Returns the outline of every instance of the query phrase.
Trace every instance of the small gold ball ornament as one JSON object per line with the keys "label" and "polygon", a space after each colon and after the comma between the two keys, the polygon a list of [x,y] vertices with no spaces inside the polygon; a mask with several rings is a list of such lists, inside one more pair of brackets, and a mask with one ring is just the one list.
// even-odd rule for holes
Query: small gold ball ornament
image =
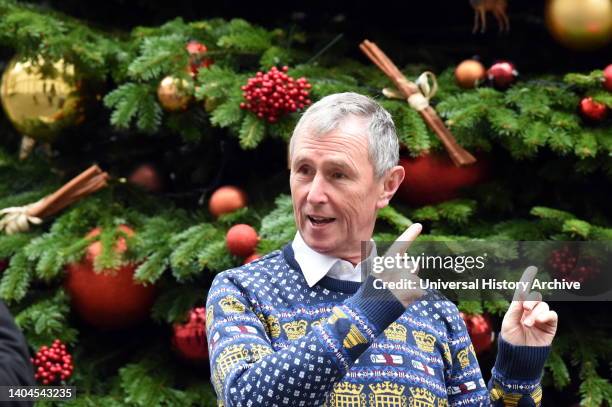
{"label": "small gold ball ornament", "polygon": [[465,60],[458,65],[455,70],[455,78],[458,85],[462,88],[467,89],[474,88],[482,81],[486,78],[486,69],[479,61],[470,59],[471,60]]}
{"label": "small gold ball ornament", "polygon": [[172,112],[186,110],[192,98],[192,94],[189,82],[187,80],[176,78],[172,76],[166,76],[160,83],[157,90],[158,99],[164,110]]}
{"label": "small gold ball ornament", "polygon": [[2,76],[0,87],[0,97],[4,111],[16,129],[24,135],[40,141],[48,142],[53,140],[61,130],[74,125],[84,120],[83,107],[84,99],[80,84],[76,77],[74,65],[67,63],[61,60],[52,63],[45,61],[42,57],[25,61],[17,55],[9,63]]}
{"label": "small gold ball ornament", "polygon": [[546,7],[546,24],[554,38],[566,47],[577,50],[591,50],[602,47],[612,41],[612,1],[608,0],[549,0]]}

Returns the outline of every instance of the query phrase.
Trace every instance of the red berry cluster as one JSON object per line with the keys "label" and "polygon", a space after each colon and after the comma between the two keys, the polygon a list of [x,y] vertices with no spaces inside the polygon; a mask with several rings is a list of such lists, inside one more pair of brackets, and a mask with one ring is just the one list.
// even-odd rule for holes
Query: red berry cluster
{"label": "red berry cluster", "polygon": [[303,77],[295,79],[287,75],[288,67],[285,66],[280,70],[273,66],[267,73],[257,72],[255,77],[249,78],[247,84],[241,87],[246,102],[240,103],[240,108],[249,110],[253,112],[260,118],[265,118],[268,122],[273,123],[277,122],[279,118],[286,113],[293,112],[303,108],[311,103],[309,96],[310,83]]}
{"label": "red berry cluster", "polygon": [[550,266],[556,271],[557,277],[566,279],[570,281],[574,281],[582,283],[591,279],[594,275],[598,273],[599,269],[590,264],[588,261],[578,262],[578,256],[575,250],[573,250],[568,246],[553,251],[549,260]]}
{"label": "red berry cluster", "polygon": [[48,385],[56,382],[59,380],[64,381],[71,376],[74,368],[71,355],[67,353],[65,345],[57,338],[50,347],[43,345],[31,360],[35,368],[35,379],[44,385]]}

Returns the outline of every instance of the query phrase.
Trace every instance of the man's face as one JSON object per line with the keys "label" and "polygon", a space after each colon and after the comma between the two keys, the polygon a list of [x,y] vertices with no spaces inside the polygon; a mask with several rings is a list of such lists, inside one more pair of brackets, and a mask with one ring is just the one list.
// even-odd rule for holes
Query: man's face
{"label": "man's face", "polygon": [[369,240],[372,234],[376,217],[376,210],[385,206],[389,200],[381,199],[384,188],[384,180],[376,180],[373,167],[368,157],[367,125],[363,119],[349,118],[339,128],[321,136],[311,135],[306,131],[295,139],[291,160],[291,170],[290,183],[294,212],[298,229],[307,245],[318,252],[332,256],[346,259],[359,260],[360,254],[360,241]]}

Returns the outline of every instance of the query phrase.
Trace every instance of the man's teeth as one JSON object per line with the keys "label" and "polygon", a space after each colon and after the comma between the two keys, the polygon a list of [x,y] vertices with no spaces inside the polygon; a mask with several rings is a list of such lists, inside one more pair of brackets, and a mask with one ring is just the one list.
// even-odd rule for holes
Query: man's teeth
{"label": "man's teeth", "polygon": [[331,222],[336,218],[331,218],[312,216],[308,215],[308,218],[314,223],[327,223]]}

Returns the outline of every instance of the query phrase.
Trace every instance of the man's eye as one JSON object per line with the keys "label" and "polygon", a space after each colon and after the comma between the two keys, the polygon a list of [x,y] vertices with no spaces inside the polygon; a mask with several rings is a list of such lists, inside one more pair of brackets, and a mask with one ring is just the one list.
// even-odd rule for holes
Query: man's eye
{"label": "man's eye", "polygon": [[309,174],[310,170],[307,166],[306,166],[299,167],[298,172],[298,173],[305,174],[305,175]]}
{"label": "man's eye", "polygon": [[333,174],[333,178],[338,179],[342,179],[346,178],[346,175],[340,172],[336,172]]}

